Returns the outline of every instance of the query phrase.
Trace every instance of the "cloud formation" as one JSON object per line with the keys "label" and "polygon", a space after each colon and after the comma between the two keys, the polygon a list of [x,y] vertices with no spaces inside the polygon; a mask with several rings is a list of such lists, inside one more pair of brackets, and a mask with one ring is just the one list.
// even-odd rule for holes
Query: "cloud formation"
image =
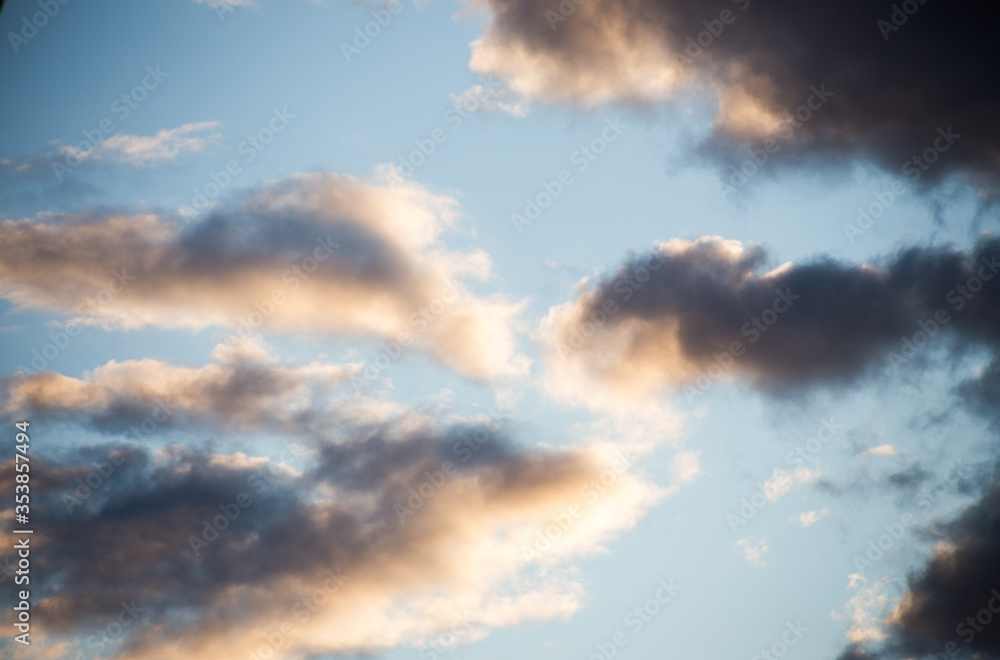
{"label": "cloud formation", "polygon": [[[846,383],[880,368],[895,371],[925,357],[924,345],[955,347],[942,337],[959,337],[967,344],[996,349],[1000,344],[1000,287],[995,279],[1000,269],[1000,241],[987,235],[968,253],[947,248],[907,248],[872,265],[851,265],[821,257],[800,265],[786,264],[766,271],[769,257],[764,248],[711,237],[662,243],[650,254],[632,257],[611,276],[586,283],[577,300],[551,308],[542,322],[538,334],[549,367],[549,388],[569,398],[596,383],[629,395],[684,388],[688,394],[700,394],[717,381],[738,378],[775,393],[809,385]],[[988,387],[993,369],[967,387]]]}
{"label": "cloud formation", "polygon": [[[598,550],[617,532],[632,526],[643,511],[660,497],[659,489],[630,471],[619,471],[617,458],[594,447],[554,450],[517,448],[495,423],[483,439],[462,427],[383,419],[381,424],[355,430],[351,439],[318,445],[305,472],[275,460],[175,446],[155,451],[133,446],[118,448],[129,459],[96,479],[90,450],[57,462],[35,463],[37,496],[33,496],[32,596],[39,634],[52,644],[70,640],[105,657],[209,658],[242,657],[269,648],[282,657],[305,658],[319,653],[371,651],[418,643],[451,627],[457,613],[467,612],[462,641],[484,636],[490,628],[532,620],[566,617],[580,607],[583,588],[564,562]],[[14,460],[0,466],[0,487],[13,489]],[[125,606],[139,613],[124,631],[113,625]],[[4,530],[9,530],[14,510],[0,512]],[[0,591],[12,599],[13,581],[5,581]],[[14,537],[7,531],[1,541],[10,548]]]}
{"label": "cloud formation", "polygon": [[95,141],[90,137],[74,145],[59,145],[52,151],[40,154],[2,159],[0,165],[11,178],[30,176],[40,179],[52,178],[62,183],[67,172],[87,161],[103,161],[123,163],[138,167],[142,167],[157,162],[175,160],[180,154],[203,152],[217,142],[221,135],[217,133],[206,135],[199,134],[220,127],[220,121],[204,121],[188,123],[171,129],[163,129],[150,136],[115,133],[108,138]]}
{"label": "cloud formation", "polygon": [[[277,433],[294,441],[273,457],[214,452],[191,444],[166,446],[164,435],[141,444],[116,442],[61,452],[58,459],[33,458],[33,607],[46,648],[61,648],[68,656],[86,648],[102,657],[215,658],[271,651],[290,658],[421,645],[453,628],[457,614],[466,622],[451,643],[473,642],[499,626],[568,616],[582,606],[583,588],[572,567],[574,559],[599,551],[621,531],[631,528],[651,505],[678,489],[652,484],[629,458],[646,447],[630,446],[625,452],[605,437],[579,435],[572,448],[521,447],[508,435],[506,412],[442,423],[425,413],[356,396],[338,399],[334,390],[360,366],[281,362],[258,341],[230,340],[216,348],[210,365],[188,368],[150,359],[108,363],[76,378],[45,372],[5,381],[0,414],[9,420],[29,415],[36,424],[60,421],[113,435],[156,409],[167,409],[174,438],[210,431]],[[674,467],[678,483],[697,473],[697,458],[687,455]],[[14,460],[0,465],[0,488],[14,485]],[[126,607],[138,614],[123,631],[115,622]],[[14,510],[0,509],[0,528],[10,530]],[[12,581],[0,581],[0,593],[14,589]],[[14,543],[9,531],[0,543]]]}
{"label": "cloud formation", "polygon": [[[489,15],[483,36],[472,44],[471,69],[501,78],[513,92],[530,101],[578,104],[591,107],[607,103],[650,105],[705,94],[715,97],[717,109],[705,152],[731,157],[733,149],[794,133],[782,154],[819,155],[828,163],[845,157],[866,157],[897,174],[909,160],[932,147],[940,127],[968,136],[934,167],[921,173],[927,183],[957,171],[994,181],[1000,172],[1000,130],[992,119],[1000,109],[1000,90],[984,62],[998,60],[998,46],[991,36],[986,8],[973,2],[929,3],[918,0],[880,6],[857,0],[835,5],[732,1],[710,6],[692,0],[584,1],[481,0]],[[816,102],[796,116],[816,88],[830,92],[819,111]]]}
{"label": "cloud formation", "polygon": [[[310,437],[333,437],[331,432],[322,433],[334,410],[324,410],[330,391],[360,370],[361,364],[327,364],[316,361],[302,365],[280,364],[268,348],[257,341],[233,339],[216,347],[212,354],[213,363],[199,367],[178,366],[149,358],[119,362],[113,360],[77,378],[51,372],[41,372],[13,377],[2,384],[5,397],[0,414],[67,421],[107,432],[124,432],[139,425],[159,408],[158,421],[173,427],[209,427],[232,431],[265,430]],[[352,400],[352,411],[361,408],[363,402]]]}
{"label": "cloud formation", "polygon": [[491,277],[490,259],[482,250],[452,251],[443,246],[439,236],[457,220],[456,201],[411,183],[387,187],[332,173],[301,174],[255,192],[227,207],[217,207],[189,223],[157,215],[62,216],[0,221],[0,293],[22,308],[51,310],[71,315],[74,321],[110,328],[166,327],[199,328],[222,325],[243,337],[261,331],[334,336],[375,336],[402,348],[412,344],[430,352],[443,363],[473,378],[522,375],[529,361],[517,353],[514,335],[522,305],[499,295],[481,297],[470,294],[464,280]]}
{"label": "cloud formation", "polygon": [[[981,499],[964,511],[956,520],[940,526],[934,533],[939,542],[926,566],[908,577],[908,588],[895,610],[879,629],[874,628],[840,656],[842,660],[891,660],[937,654],[947,657],[967,656],[990,660],[1000,659],[1000,571],[996,559],[1000,554],[1000,486],[994,477]],[[880,644],[862,644],[873,640]]]}
{"label": "cloud formation", "polygon": [[[698,394],[717,382],[732,380],[752,383],[756,388],[780,395],[813,386],[842,386],[879,372],[900,375],[943,351],[955,356],[974,356],[975,372],[955,389],[963,404],[991,420],[995,418],[1000,341],[1000,240],[986,234],[969,251],[946,246],[904,248],[866,264],[848,264],[820,256],[801,264],[774,265],[765,249],[715,237],[659,243],[653,253],[631,256],[612,275],[581,283],[578,299],[549,309],[537,333],[548,367],[548,387],[556,395],[587,400],[593,391],[627,400],[668,391]],[[1000,657],[1000,590],[995,558],[1000,550],[1000,492],[994,479],[981,499],[953,520],[928,531],[938,542],[925,567],[910,576],[906,592],[888,620],[877,616],[891,605],[884,580],[866,586],[848,604],[850,645],[841,660],[899,660],[936,653],[968,652],[986,660]],[[919,466],[889,475],[882,487],[909,488],[928,480],[928,472]],[[734,546],[749,561],[761,566],[766,544],[745,537]],[[868,457],[892,457],[900,453],[893,445],[881,444],[862,451]],[[830,513],[824,509],[801,514],[795,521],[806,527]],[[813,481],[816,475],[804,469],[801,481]],[[915,499],[923,509],[926,497]]]}

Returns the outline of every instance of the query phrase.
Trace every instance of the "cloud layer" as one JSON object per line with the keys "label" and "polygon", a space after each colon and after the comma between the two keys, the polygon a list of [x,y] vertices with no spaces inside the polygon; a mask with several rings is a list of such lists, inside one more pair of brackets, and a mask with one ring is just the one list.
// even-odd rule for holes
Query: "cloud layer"
{"label": "cloud layer", "polygon": [[[588,106],[611,102],[649,105],[707,92],[717,99],[717,112],[706,151],[731,158],[734,147],[794,135],[794,140],[782,147],[784,154],[821,155],[827,162],[849,156],[870,158],[897,174],[908,160],[932,147],[939,128],[951,127],[966,138],[926,174],[924,181],[937,180],[951,172],[964,171],[976,177],[995,179],[1000,170],[1000,130],[992,119],[1000,108],[1000,87],[984,62],[997,60],[999,46],[990,34],[990,20],[982,6],[971,2],[942,3],[912,2],[878,5],[858,0],[837,4],[767,3],[739,0],[709,6],[690,0],[641,0],[626,3],[598,0],[535,3],[530,0],[481,0],[489,15],[484,35],[472,45],[471,69],[503,79],[511,90],[532,101],[573,103]],[[820,85],[833,96],[796,114]]]}
{"label": "cloud layer", "polygon": [[386,188],[337,174],[298,175],[252,194],[228,207],[217,207],[188,224],[161,216],[83,216],[11,220],[0,223],[0,293],[23,308],[46,309],[73,315],[76,322],[131,329],[146,326],[198,328],[224,326],[245,337],[259,330],[328,336],[375,335],[400,346],[417,345],[466,375],[479,378],[524,374],[529,362],[516,352],[514,331],[521,305],[500,296],[478,297],[469,293],[464,280],[490,277],[490,260],[483,251],[451,252],[440,241],[440,234],[456,222],[456,201],[431,193],[413,183]]}
{"label": "cloud layer", "polygon": [[[269,349],[257,341],[233,339],[214,348],[213,363],[198,367],[179,366],[152,359],[112,361],[77,378],[51,372],[18,375],[3,383],[4,400],[0,414],[66,421],[110,433],[127,433],[138,426],[141,431],[129,434],[134,438],[150,434],[141,430],[141,424],[156,413],[156,426],[191,428],[206,427],[228,431],[269,431],[304,437],[332,437],[328,422],[334,411],[329,393],[361,369],[361,364],[329,364],[316,361],[303,365],[281,364]],[[337,412],[347,415],[361,415],[364,401],[354,398],[349,409]]]}
{"label": "cloud layer", "polygon": [[969,656],[989,660],[1000,658],[1000,571],[996,559],[1000,550],[1000,484],[994,479],[980,500],[964,511],[956,520],[940,526],[933,534],[939,542],[927,565],[908,577],[908,590],[886,623],[882,644],[855,645],[842,653],[841,660],[860,660],[867,657],[876,660],[893,660],[937,654],[947,657]]}
{"label": "cloud layer", "polygon": [[[701,391],[716,381],[740,378],[776,392],[805,385],[847,382],[878,368],[895,371],[926,357],[925,346],[952,347],[944,337],[958,337],[972,344],[996,349],[1000,340],[1000,287],[995,279],[1000,271],[1000,240],[986,236],[969,253],[943,248],[908,248],[873,265],[849,265],[823,257],[800,265],[786,264],[768,271],[765,249],[707,236],[696,241],[676,240],[661,244],[653,253],[629,259],[617,272],[592,284],[587,281],[577,300],[550,309],[538,332],[550,369],[550,383],[555,390],[569,395],[595,382],[629,394],[692,386]],[[990,370],[985,379],[970,387],[989,387]]]}
{"label": "cloud layer", "polygon": [[[304,658],[316,653],[360,652],[440,641],[459,615],[466,621],[450,644],[481,638],[493,627],[567,616],[581,606],[583,590],[570,565],[575,558],[599,551],[617,533],[632,526],[649,506],[669,492],[648,481],[621,450],[585,438],[566,450],[519,446],[508,435],[505,415],[443,423],[403,407],[370,408],[356,396],[349,406],[325,405],[328,395],[356,366],[281,364],[254,342],[229,342],[216,349],[213,363],[196,369],[146,360],[107,364],[76,379],[45,372],[5,382],[7,416],[30,413],[35,424],[58,420],[114,433],[160,406],[170,409],[168,424],[188,437],[187,445],[162,446],[164,441],[98,446],[64,452],[58,460],[33,459],[33,607],[48,648],[79,644],[103,657],[207,658],[245,656],[269,645],[283,657]],[[190,430],[274,431],[296,441],[274,457],[214,452],[190,445]],[[14,460],[0,465],[0,487],[14,488]],[[127,605],[139,613],[124,629],[114,623]],[[10,531],[14,511],[7,507],[0,514],[4,529]],[[3,581],[0,590],[12,598],[13,581]],[[0,540],[10,548],[16,539],[7,531]]]}
{"label": "cloud layer", "polygon": [[[282,657],[303,657],[316,652],[371,650],[412,643],[448,628],[455,612],[471,607],[470,626],[482,630],[526,620],[566,616],[580,606],[581,587],[551,561],[596,551],[611,532],[627,527],[654,498],[655,489],[625,473],[609,486],[600,486],[601,475],[614,465],[590,450],[519,452],[498,434],[466,463],[452,447],[460,438],[456,430],[422,428],[405,432],[384,428],[339,445],[324,445],[314,466],[303,473],[264,458],[213,454],[177,447],[152,453],[142,448],[118,448],[128,460],[100,479],[86,462],[37,466],[47,476],[32,510],[38,531],[32,543],[34,609],[45,635],[75,634],[110,651],[119,649],[107,632],[125,603],[134,603],[147,613],[122,636],[130,646],[121,657],[215,657],[248,654],[263,644],[266,632],[286,620],[295,628],[281,643]],[[563,531],[554,516],[574,505],[585,512]],[[323,592],[328,572],[349,577],[345,585]],[[545,556],[526,552],[543,533],[553,540],[544,547]],[[13,488],[13,461],[4,464],[1,484]],[[7,530],[13,512],[2,513]],[[9,547],[15,540],[8,532],[3,540]]]}
{"label": "cloud layer", "polygon": [[[585,397],[588,391],[615,392],[625,398],[667,390],[698,394],[720,380],[748,381],[759,389],[777,394],[801,392],[807,386],[852,384],[878,370],[899,376],[938,353],[973,356],[981,366],[957,388],[962,404],[992,420],[996,417],[1000,327],[1000,241],[987,234],[968,252],[946,247],[911,247],[860,266],[824,258],[768,269],[771,259],[764,248],[711,237],[662,243],[652,253],[631,257],[613,274],[594,282],[583,281],[578,299],[550,309],[538,333],[549,367],[549,385],[558,395]],[[953,520],[926,532],[937,544],[925,567],[909,576],[908,588],[888,620],[871,619],[870,611],[885,609],[890,603],[881,581],[867,587],[849,603],[855,625],[847,633],[853,644],[843,652],[842,660],[870,658],[899,660],[938,653],[954,658],[959,651],[987,660],[1000,657],[1000,575],[995,558],[1000,550],[1000,491],[994,478],[982,497]],[[764,544],[746,537],[736,544],[749,561],[761,564]],[[892,475],[886,485],[896,487],[927,476],[926,472]],[[800,515],[797,522],[808,527],[828,513],[825,509]],[[865,453],[889,457],[897,452],[892,445],[880,445]],[[983,447],[987,457],[995,455],[995,443]]]}

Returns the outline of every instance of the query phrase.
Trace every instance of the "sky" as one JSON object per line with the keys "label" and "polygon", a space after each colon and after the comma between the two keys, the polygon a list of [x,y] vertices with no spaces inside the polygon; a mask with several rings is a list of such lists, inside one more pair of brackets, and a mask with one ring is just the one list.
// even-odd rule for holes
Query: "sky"
{"label": "sky", "polygon": [[[1000,658],[1000,244],[997,203],[1000,186],[1000,83],[992,16],[978,2],[812,3],[753,0],[485,0],[372,2],[332,0],[7,0],[0,16],[0,425],[0,577],[2,657],[50,659],[293,658],[626,660],[664,657],[863,660]],[[17,552],[30,528],[27,567]]]}

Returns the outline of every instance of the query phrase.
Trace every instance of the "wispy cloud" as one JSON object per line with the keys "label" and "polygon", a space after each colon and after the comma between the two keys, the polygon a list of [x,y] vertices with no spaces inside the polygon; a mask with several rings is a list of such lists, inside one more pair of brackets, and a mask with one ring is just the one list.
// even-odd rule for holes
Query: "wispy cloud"
{"label": "wispy cloud", "polygon": [[802,513],[792,518],[792,520],[804,527],[809,527],[826,518],[830,515],[830,511],[825,507],[821,510],[815,510]]}
{"label": "wispy cloud", "polygon": [[173,129],[164,129],[151,136],[115,134],[96,147],[94,158],[105,158],[140,166],[153,162],[173,160],[183,153],[192,153],[205,151],[222,136],[218,133],[202,136],[192,135],[220,127],[220,123],[215,121],[189,123]]}
{"label": "wispy cloud", "polygon": [[898,452],[894,446],[890,444],[883,444],[869,449],[864,452],[865,455],[882,457],[897,456]]}
{"label": "wispy cloud", "polygon": [[751,537],[746,537],[739,540],[734,544],[734,548],[738,549],[746,561],[755,566],[761,568],[765,567],[766,563],[762,558],[767,554],[768,550],[766,539],[762,538],[755,543]]}
{"label": "wispy cloud", "polygon": [[219,133],[204,134],[222,125],[216,121],[187,123],[175,128],[157,131],[153,136],[116,133],[99,142],[83,141],[75,145],[63,145],[58,142],[53,143],[54,149],[43,153],[5,158],[0,163],[12,176],[52,178],[61,182],[68,172],[84,163],[101,161],[139,167],[174,160],[185,154],[203,152],[216,145],[221,137]]}

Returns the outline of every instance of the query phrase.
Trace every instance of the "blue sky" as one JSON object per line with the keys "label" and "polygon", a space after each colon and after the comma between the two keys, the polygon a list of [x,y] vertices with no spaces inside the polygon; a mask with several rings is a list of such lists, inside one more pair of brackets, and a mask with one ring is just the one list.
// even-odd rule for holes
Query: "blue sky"
{"label": "blue sky", "polygon": [[[39,545],[31,647],[4,636],[10,657],[176,657],[189,652],[251,658],[317,566],[342,562],[354,580],[274,650],[281,657],[594,658],[620,630],[628,642],[613,657],[759,658],[761,649],[782,648],[793,658],[837,657],[848,648],[905,658],[906,582],[941,553],[941,527],[990,491],[996,424],[956,387],[983,378],[994,355],[991,286],[899,371],[885,360],[899,346],[897,327],[911,335],[937,296],[883,320],[908,297],[933,268],[906,269],[905,250],[971,267],[993,246],[995,172],[972,149],[993,139],[946,114],[882,132],[846,118],[860,106],[876,128],[880,121],[847,84],[733,194],[719,187],[765,141],[783,103],[806,93],[782,88],[803,71],[766,66],[736,83],[720,64],[770,62],[719,38],[694,70],[672,69],[670,48],[647,44],[643,30],[611,35],[623,8],[590,0],[555,31],[505,2],[373,4],[272,0],[220,6],[187,0],[61,4],[36,35],[0,48],[0,86],[6,91],[0,140],[0,370],[5,424],[30,418],[37,484],[49,469],[53,486],[36,504]],[[425,465],[499,405],[503,422],[460,481],[443,487],[416,537],[386,543],[368,508],[402,493]],[[182,539],[228,486],[264,464],[281,465],[280,496],[249,511],[237,533],[192,560]],[[803,305],[777,315],[773,333],[696,397],[689,389],[710,362],[703,347],[749,337],[740,326],[781,288],[807,282]],[[657,253],[671,263],[581,349],[564,357],[553,349],[619,275]],[[171,512],[179,557],[102,538],[116,510],[138,530],[167,512],[129,508],[195,486],[178,476],[183,462],[206,500]],[[602,472],[613,450],[632,455],[629,470],[541,557],[515,561],[521,533],[545,526]],[[328,226],[340,244],[252,339],[239,339],[233,325],[313,251]],[[458,282],[461,295],[374,378],[362,377],[419,306],[430,304],[444,282]],[[146,457],[71,512],[63,506],[75,480],[119,444]],[[318,526],[300,571],[272,568],[287,556],[254,544],[300,513]],[[966,132],[919,183],[906,179],[896,154],[933,144],[935,120]],[[174,583],[109,573],[99,589],[73,572],[103,551],[182,578]],[[122,267],[138,276],[88,317],[72,310]],[[125,440],[122,432],[171,395],[178,412],[149,435]],[[662,579],[682,586],[637,632],[624,617],[656,594]],[[855,560],[906,513],[915,522],[864,572]],[[120,634],[107,634],[121,598],[150,602],[151,614]],[[9,1],[0,14],[0,33],[18,34],[38,3]],[[258,581],[208,575],[246,552],[246,566],[268,567]],[[634,88],[615,68],[617,58],[651,81],[666,71],[684,84]],[[82,330],[40,366],[30,362],[76,317]],[[351,510],[367,531],[352,539],[322,515]],[[887,208],[868,230],[850,237],[844,227],[876,202]],[[388,23],[349,59],[345,48],[378,14]],[[769,479],[777,484],[752,518],[731,522]],[[529,226],[515,220],[547,188],[555,199]],[[833,436],[796,464],[786,458],[826,427]],[[454,646],[436,646],[460,613],[470,621]],[[411,456],[409,468],[357,467],[383,450],[387,464]],[[933,34],[927,5],[913,16],[912,32]],[[649,2],[660,10],[688,19],[687,3]],[[72,534],[83,535],[81,554],[57,551]],[[278,457],[287,441],[303,449],[290,465]],[[68,162],[75,150],[86,157],[57,176],[51,164]],[[855,7],[858,30],[875,31],[875,21]],[[875,285],[887,288],[880,305],[865,296]]]}

